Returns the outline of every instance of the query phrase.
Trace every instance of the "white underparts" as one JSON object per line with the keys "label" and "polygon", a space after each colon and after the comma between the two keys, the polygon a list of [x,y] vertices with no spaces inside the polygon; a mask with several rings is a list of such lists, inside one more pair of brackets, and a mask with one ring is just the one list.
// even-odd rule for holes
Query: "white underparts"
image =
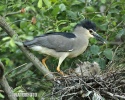
{"label": "white underparts", "polygon": [[49,55],[53,57],[59,58],[64,55],[67,55],[68,57],[69,53],[70,52],[58,52],[52,49],[51,49],[44,47],[38,46],[34,46],[29,49],[32,49],[34,51],[38,51],[40,53]]}

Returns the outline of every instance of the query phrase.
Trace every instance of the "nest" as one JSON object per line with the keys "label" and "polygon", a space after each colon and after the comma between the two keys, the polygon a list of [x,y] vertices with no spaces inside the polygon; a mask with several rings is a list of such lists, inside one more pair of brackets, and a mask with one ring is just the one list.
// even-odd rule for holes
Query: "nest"
{"label": "nest", "polygon": [[48,98],[52,100],[124,100],[125,98],[125,69],[119,69],[115,70],[117,69],[113,70],[109,70],[105,72],[98,75],[94,75],[82,76],[83,75],[82,73],[79,77],[77,74],[73,74],[69,73],[69,75],[62,77],[63,76],[58,76],[54,81],[53,87],[51,93],[47,95]]}

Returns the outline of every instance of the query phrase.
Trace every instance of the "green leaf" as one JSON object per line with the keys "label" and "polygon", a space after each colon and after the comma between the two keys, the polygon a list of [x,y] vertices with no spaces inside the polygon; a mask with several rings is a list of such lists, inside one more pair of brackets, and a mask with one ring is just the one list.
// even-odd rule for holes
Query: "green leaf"
{"label": "green leaf", "polygon": [[79,5],[83,2],[85,1],[80,0],[82,1],[78,0],[73,0],[72,5],[77,6],[75,5]]}
{"label": "green leaf", "polygon": [[95,11],[94,7],[90,6],[88,6],[85,8],[87,12],[94,12]]}
{"label": "green leaf", "polygon": [[48,8],[51,6],[51,1],[47,0],[43,0],[43,1]]}
{"label": "green leaf", "polygon": [[91,50],[92,54],[97,55],[99,53],[99,49],[100,49],[97,45],[93,45],[90,47],[90,52]]}
{"label": "green leaf", "polygon": [[55,6],[52,12],[52,15],[56,16],[59,12],[60,11],[59,6]]}
{"label": "green leaf", "polygon": [[125,29],[121,29],[116,36],[117,38],[121,38],[125,33]]}
{"label": "green leaf", "polygon": [[36,30],[36,29],[35,25],[30,25],[29,30],[32,31]]}
{"label": "green leaf", "polygon": [[106,0],[101,0],[101,3],[106,3]]}
{"label": "green leaf", "polygon": [[6,5],[0,5],[0,11],[6,10],[5,9]]}
{"label": "green leaf", "polygon": [[77,24],[75,23],[70,23],[70,26],[73,27]]}
{"label": "green leaf", "polygon": [[31,11],[35,13],[37,12],[35,7],[33,6],[26,6],[25,10],[28,12],[32,12]]}
{"label": "green leaf", "polygon": [[105,23],[99,26],[100,29],[104,31],[106,31],[108,27],[108,22]]}
{"label": "green leaf", "polygon": [[12,39],[9,37],[4,37],[2,40],[4,41]]}
{"label": "green leaf", "polygon": [[42,0],[39,0],[37,6],[39,7],[37,8],[42,8]]}
{"label": "green leaf", "polygon": [[23,46],[23,43],[21,42],[15,41],[16,44],[20,46]]}
{"label": "green leaf", "polygon": [[3,96],[0,92],[0,98],[5,98],[4,95]]}
{"label": "green leaf", "polygon": [[105,69],[106,67],[106,60],[103,58],[97,58],[93,60],[96,61],[98,64],[99,62],[99,64],[101,68],[101,69]]}
{"label": "green leaf", "polygon": [[19,86],[14,89],[14,93],[24,92],[22,86]]}
{"label": "green leaf", "polygon": [[51,0],[51,2],[55,2],[54,3],[58,1],[59,0]]}
{"label": "green leaf", "polygon": [[11,39],[10,42],[9,42],[11,47],[15,47],[15,44],[13,39]]}
{"label": "green leaf", "polygon": [[90,43],[95,44],[97,43],[97,40],[94,38],[90,38]]}
{"label": "green leaf", "polygon": [[122,17],[123,21],[125,21],[125,13]]}
{"label": "green leaf", "polygon": [[21,29],[26,28],[28,24],[27,21],[21,21],[20,23],[20,27]]}
{"label": "green leaf", "polygon": [[114,13],[119,14],[121,12],[117,9],[116,9],[112,8],[114,9],[109,10],[109,13]]}
{"label": "green leaf", "polygon": [[66,9],[66,7],[63,3],[59,5],[59,7],[61,11],[65,11]]}
{"label": "green leaf", "polygon": [[77,14],[74,12],[70,10],[68,10],[67,12],[66,10],[68,17],[69,15],[70,19],[76,19],[77,18]]}
{"label": "green leaf", "polygon": [[107,48],[108,49],[104,50],[103,54],[105,55],[107,59],[112,60],[113,56],[113,51],[111,49]]}

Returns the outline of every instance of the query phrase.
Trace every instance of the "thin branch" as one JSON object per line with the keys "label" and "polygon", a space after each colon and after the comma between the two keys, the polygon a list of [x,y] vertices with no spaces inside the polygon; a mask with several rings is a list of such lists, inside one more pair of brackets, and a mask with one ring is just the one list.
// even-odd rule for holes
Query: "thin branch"
{"label": "thin branch", "polygon": [[[50,79],[48,80],[54,79],[54,77],[52,73],[44,67],[40,61],[39,61],[37,57],[36,57],[31,53],[22,45],[17,44],[17,45],[22,51],[25,55],[35,66],[35,67],[45,75],[46,75],[47,79]],[[15,34],[15,31],[11,29],[9,25],[6,23],[5,19],[0,16],[0,27],[5,31],[6,31],[7,34],[12,37],[14,35],[16,37],[16,41],[21,42],[17,34],[16,32]]]}
{"label": "thin branch", "polygon": [[18,14],[22,12],[19,10],[20,11],[8,13],[5,15],[3,16],[6,17],[12,15]]}
{"label": "thin branch", "polygon": [[28,71],[30,67],[31,68],[33,64],[31,63],[28,64],[18,72],[14,75],[11,77],[14,77],[27,71],[27,69]]}
{"label": "thin branch", "polygon": [[6,75],[9,74],[15,70],[27,64],[28,63],[25,63],[9,71]]}
{"label": "thin branch", "polygon": [[102,91],[103,92],[108,95],[112,97],[112,98],[116,98],[125,99],[125,96],[121,96],[116,94],[110,93],[112,92]]}
{"label": "thin branch", "polygon": [[11,23],[10,25],[11,25],[18,22],[24,21],[31,22],[31,20],[23,19],[21,20],[17,20]]}

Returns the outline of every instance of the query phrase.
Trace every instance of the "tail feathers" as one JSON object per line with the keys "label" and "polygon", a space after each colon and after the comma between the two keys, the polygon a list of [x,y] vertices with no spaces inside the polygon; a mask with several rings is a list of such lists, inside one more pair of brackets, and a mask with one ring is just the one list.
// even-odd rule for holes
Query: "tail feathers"
{"label": "tail feathers", "polygon": [[27,47],[31,47],[35,45],[36,43],[36,41],[34,40],[31,40],[23,42],[24,46]]}

